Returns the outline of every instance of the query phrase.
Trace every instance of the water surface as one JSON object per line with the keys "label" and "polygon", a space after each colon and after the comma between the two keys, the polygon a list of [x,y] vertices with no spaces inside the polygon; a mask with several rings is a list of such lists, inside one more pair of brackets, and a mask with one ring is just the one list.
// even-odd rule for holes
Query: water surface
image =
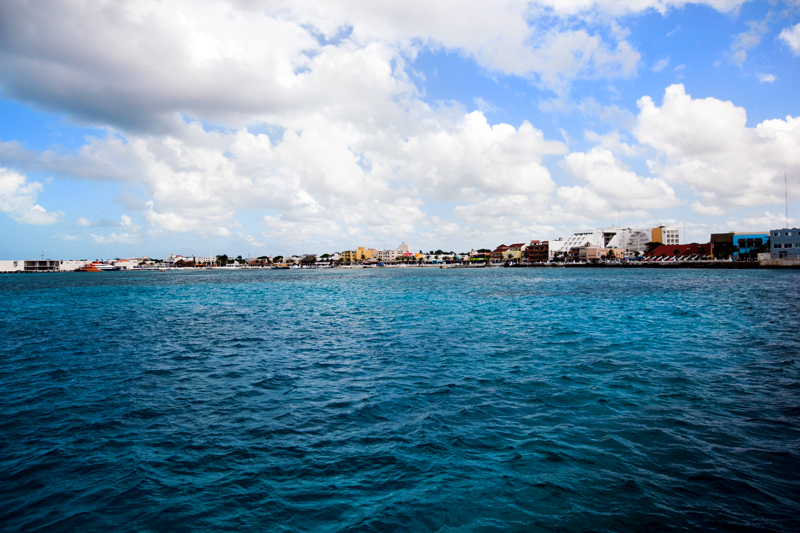
{"label": "water surface", "polygon": [[800,529],[800,273],[775,271],[529,269],[437,270],[413,269],[0,275],[0,293],[5,307],[0,322],[0,527],[6,531],[557,531],[744,530],[791,531]]}

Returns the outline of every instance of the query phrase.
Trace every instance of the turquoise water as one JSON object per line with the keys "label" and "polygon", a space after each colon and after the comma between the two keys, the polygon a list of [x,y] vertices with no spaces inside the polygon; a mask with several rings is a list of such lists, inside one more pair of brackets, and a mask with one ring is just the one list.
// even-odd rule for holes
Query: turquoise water
{"label": "turquoise water", "polygon": [[4,531],[554,531],[748,530],[791,531],[800,529],[800,273],[775,271],[691,271],[556,269],[410,270],[119,273],[0,276],[0,393],[0,528]]}

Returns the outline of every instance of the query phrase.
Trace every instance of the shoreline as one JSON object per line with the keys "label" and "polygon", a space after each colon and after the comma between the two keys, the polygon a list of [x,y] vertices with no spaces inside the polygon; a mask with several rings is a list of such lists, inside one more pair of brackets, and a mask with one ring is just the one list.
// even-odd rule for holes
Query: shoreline
{"label": "shoreline", "polygon": [[[345,269],[349,270],[362,269],[384,269],[388,268],[417,269],[421,268],[449,270],[453,269],[468,270],[481,270],[489,268],[532,268],[559,269],[563,268],[572,269],[578,268],[601,269],[702,269],[721,270],[800,270],[800,260],[773,260],[760,262],[752,261],[735,262],[731,261],[666,262],[631,262],[610,264],[606,263],[541,263],[498,265],[465,265],[459,264],[441,265],[437,264],[425,265],[386,265],[379,267],[350,266],[290,269],[300,271]],[[162,272],[160,273],[205,271],[209,269],[193,268],[173,268],[167,271],[160,271],[156,269],[134,269],[113,271],[117,273],[128,272]],[[67,271],[0,271],[0,275],[27,274],[58,274],[79,273],[84,274],[89,272]],[[257,271],[274,270],[269,267],[245,267],[241,268],[216,268],[215,271]],[[108,274],[113,272],[103,272]]]}

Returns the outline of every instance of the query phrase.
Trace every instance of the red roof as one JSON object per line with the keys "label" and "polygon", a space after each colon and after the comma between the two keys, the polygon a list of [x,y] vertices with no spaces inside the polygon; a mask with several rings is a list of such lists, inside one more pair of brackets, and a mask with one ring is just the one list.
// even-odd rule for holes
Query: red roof
{"label": "red roof", "polygon": [[648,256],[673,256],[677,254],[673,253],[676,249],[680,251],[678,255],[690,255],[694,254],[701,255],[709,255],[710,251],[710,244],[696,244],[674,245],[665,245],[663,244],[655,248]]}

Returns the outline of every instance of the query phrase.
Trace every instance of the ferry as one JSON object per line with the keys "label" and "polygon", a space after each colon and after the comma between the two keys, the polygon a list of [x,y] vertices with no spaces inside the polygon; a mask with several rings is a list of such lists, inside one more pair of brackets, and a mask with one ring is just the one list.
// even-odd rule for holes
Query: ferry
{"label": "ferry", "polygon": [[77,271],[84,272],[97,272],[114,271],[118,271],[122,268],[107,263],[101,262],[95,262],[87,264],[82,268]]}

